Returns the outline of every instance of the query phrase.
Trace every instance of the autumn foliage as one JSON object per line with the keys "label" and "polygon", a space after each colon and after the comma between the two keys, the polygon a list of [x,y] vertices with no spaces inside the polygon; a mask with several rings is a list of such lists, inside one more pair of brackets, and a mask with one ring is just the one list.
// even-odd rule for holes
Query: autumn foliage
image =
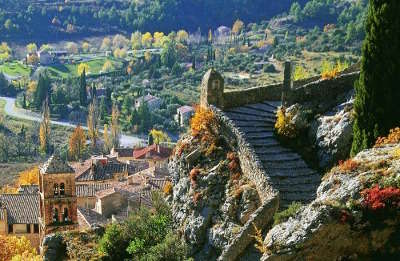
{"label": "autumn foliage", "polygon": [[393,144],[400,143],[400,128],[398,127],[395,128],[390,130],[389,135],[386,137],[379,137],[376,142],[374,147],[380,147],[389,144]]}
{"label": "autumn foliage", "polygon": [[237,156],[237,154],[233,152],[229,152],[227,155],[227,160],[229,161],[228,166],[228,168],[231,174],[231,178],[234,180],[238,180],[239,179],[241,175],[241,171],[239,159]]}
{"label": "autumn foliage", "polygon": [[39,184],[39,168],[37,167],[36,167],[20,172],[19,177],[17,182],[17,186],[24,185],[28,185]]}
{"label": "autumn foliage", "polygon": [[38,261],[43,259],[37,254],[37,250],[32,247],[30,241],[24,237],[6,236],[0,235],[0,260],[4,261],[15,260],[21,260]]}
{"label": "autumn foliage", "polygon": [[196,185],[197,180],[198,176],[199,174],[200,176],[200,170],[197,168],[195,168],[191,170],[189,175],[190,177],[191,182],[193,187],[197,186]]}
{"label": "autumn foliage", "polygon": [[172,183],[168,181],[168,183],[167,181],[163,189],[164,195],[167,196],[172,194],[173,188]]}
{"label": "autumn foliage", "polygon": [[358,162],[351,159],[349,159],[345,161],[339,161],[339,168],[340,170],[345,172],[349,172],[353,171],[358,168],[359,164]]}
{"label": "autumn foliage", "polygon": [[212,110],[208,108],[205,108],[200,106],[196,106],[195,111],[195,113],[191,121],[191,125],[190,125],[193,137],[197,137],[201,136],[202,140],[202,141],[211,142],[215,139],[214,135],[213,128],[217,126],[217,121],[215,116]]}
{"label": "autumn foliage", "polygon": [[279,136],[281,136],[287,138],[295,138],[297,135],[296,127],[295,126],[292,122],[293,115],[290,113],[286,113],[285,108],[283,107],[277,110],[277,119],[275,125],[275,130]]}
{"label": "autumn foliage", "polygon": [[78,125],[75,129],[71,136],[69,140],[69,154],[71,158],[78,159],[81,157],[84,150],[86,146],[86,136],[81,126]]}
{"label": "autumn foliage", "polygon": [[387,208],[391,208],[400,209],[400,188],[389,187],[385,188],[380,188],[377,184],[374,188],[365,189],[362,193],[363,199],[363,204],[367,209],[374,210],[378,210]]}

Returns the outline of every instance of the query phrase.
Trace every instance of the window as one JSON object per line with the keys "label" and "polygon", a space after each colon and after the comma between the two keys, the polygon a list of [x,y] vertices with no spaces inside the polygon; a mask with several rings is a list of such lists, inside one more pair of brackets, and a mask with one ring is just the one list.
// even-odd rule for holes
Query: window
{"label": "window", "polygon": [[60,186],[60,195],[64,195],[65,193],[65,187],[64,183],[61,183]]}
{"label": "window", "polygon": [[38,224],[34,224],[34,233],[37,233],[35,234],[39,233],[39,225]]}
{"label": "window", "polygon": [[216,88],[217,90],[220,84],[219,80],[213,80],[212,83],[212,87],[215,91]]}
{"label": "window", "polygon": [[69,221],[68,218],[69,220],[68,215],[68,208],[64,208],[63,217],[63,221],[65,222]]}
{"label": "window", "polygon": [[54,208],[53,218],[53,222],[58,222],[59,220],[58,213],[58,209],[56,208]]}
{"label": "window", "polygon": [[58,195],[59,193],[59,188],[57,183],[55,184],[54,185],[54,195]]}
{"label": "window", "polygon": [[31,233],[31,225],[30,224],[26,224],[26,229],[27,233]]}
{"label": "window", "polygon": [[8,225],[8,232],[9,234],[13,233],[13,225],[11,224],[12,225]]}

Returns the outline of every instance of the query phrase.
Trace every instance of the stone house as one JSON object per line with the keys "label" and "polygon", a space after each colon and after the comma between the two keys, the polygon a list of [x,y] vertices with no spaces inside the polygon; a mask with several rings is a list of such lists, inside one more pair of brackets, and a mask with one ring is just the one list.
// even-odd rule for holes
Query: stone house
{"label": "stone house", "polygon": [[150,167],[167,168],[168,166],[169,158],[172,152],[172,149],[156,144],[154,144],[147,147],[134,150],[133,155],[135,161],[141,161],[148,162]]}
{"label": "stone house", "polygon": [[42,51],[38,51],[37,54],[39,61],[40,65],[45,66],[52,64],[53,64],[53,57],[48,51],[44,50]]}
{"label": "stone house", "polygon": [[137,109],[145,103],[146,103],[150,111],[151,110],[155,110],[160,108],[162,103],[162,101],[160,98],[147,94],[147,95],[137,98],[134,105],[136,109]]}
{"label": "stone house", "polygon": [[102,183],[96,184],[76,184],[76,190],[77,202],[78,208],[93,209],[95,208],[96,198],[96,193],[111,188],[111,184],[109,183]]}
{"label": "stone house", "polygon": [[127,201],[126,197],[124,197],[120,191],[114,187],[111,188],[97,193],[96,194],[96,198],[95,211],[104,217],[108,217],[107,218],[111,217],[111,215],[116,213],[121,209],[127,206]]}
{"label": "stone house", "polygon": [[183,105],[185,106],[182,106],[177,109],[177,113],[175,116],[175,121],[182,127],[186,126],[189,122],[191,118],[194,114],[194,108],[191,106]]}
{"label": "stone house", "polygon": [[5,235],[21,237],[23,236],[27,238],[35,248],[39,248],[40,243],[39,218],[40,214],[39,209],[39,195],[37,192],[32,194],[27,193],[21,194],[0,194],[0,235]]}
{"label": "stone house", "polygon": [[112,157],[116,157],[118,160],[119,161],[128,162],[132,160],[134,160],[133,155],[134,148],[112,148],[110,154]]}

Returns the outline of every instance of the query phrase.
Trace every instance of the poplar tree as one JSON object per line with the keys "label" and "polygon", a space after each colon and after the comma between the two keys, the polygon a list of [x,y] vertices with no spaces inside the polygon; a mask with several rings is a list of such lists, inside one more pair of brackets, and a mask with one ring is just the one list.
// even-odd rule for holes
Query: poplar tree
{"label": "poplar tree", "polygon": [[80,76],[80,88],[79,92],[80,102],[81,106],[86,106],[87,104],[87,98],[86,81],[86,72],[84,68],[83,71],[81,75]]}
{"label": "poplar tree", "polygon": [[40,142],[40,150],[41,152],[46,154],[50,153],[51,148],[50,145],[50,111],[48,103],[48,99],[47,98],[43,104],[42,121],[40,124],[39,136]]}
{"label": "poplar tree", "polygon": [[391,128],[400,126],[400,108],[399,104],[400,98],[400,18],[400,1],[390,0],[370,0],[368,10],[368,15],[366,25],[366,38],[363,45],[362,51],[361,72],[359,80],[355,83],[356,94],[354,106],[355,112],[355,120],[353,129],[354,137],[351,154],[354,155],[364,149],[371,147],[379,136],[386,136]]}

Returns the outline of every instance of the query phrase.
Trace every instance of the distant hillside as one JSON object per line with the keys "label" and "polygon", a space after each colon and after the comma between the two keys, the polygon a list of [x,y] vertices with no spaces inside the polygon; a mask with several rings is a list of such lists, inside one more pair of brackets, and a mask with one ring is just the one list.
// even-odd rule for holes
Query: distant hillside
{"label": "distant hillside", "polygon": [[[145,31],[169,31],[183,28],[190,31],[196,30],[200,27],[204,31],[222,25],[231,25],[238,17],[246,23],[267,20],[276,15],[289,10],[294,0],[199,0],[137,0],[133,1],[123,0],[116,1],[104,0],[71,0],[61,1],[39,0],[0,0],[0,32],[2,38],[16,40],[28,37],[37,39],[50,36],[54,38],[75,35],[85,36],[89,35],[120,32],[131,32],[136,30]],[[304,4],[307,0],[299,0],[300,4]]]}

